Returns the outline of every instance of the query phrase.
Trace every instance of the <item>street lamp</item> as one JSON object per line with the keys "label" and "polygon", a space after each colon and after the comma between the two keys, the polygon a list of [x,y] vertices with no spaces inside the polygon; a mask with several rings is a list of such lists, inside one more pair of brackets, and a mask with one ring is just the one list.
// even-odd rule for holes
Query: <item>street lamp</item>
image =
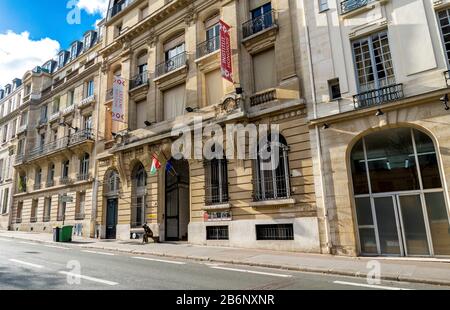
{"label": "street lamp", "polygon": [[67,127],[75,131],[76,132],[80,131],[79,130],[79,128],[78,127],[74,127],[71,125],[66,123],[66,122],[63,121],[59,123],[59,126],[63,127]]}

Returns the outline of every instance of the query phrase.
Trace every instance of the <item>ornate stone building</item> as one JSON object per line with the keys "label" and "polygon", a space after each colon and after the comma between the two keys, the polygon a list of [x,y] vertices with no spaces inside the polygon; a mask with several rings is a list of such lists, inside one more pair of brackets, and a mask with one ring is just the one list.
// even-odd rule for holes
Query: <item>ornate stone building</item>
{"label": "ornate stone building", "polygon": [[[130,239],[142,233],[142,225],[147,221],[161,241],[184,240],[197,244],[276,249],[319,253],[327,246],[322,239],[315,194],[306,106],[301,86],[299,36],[296,26],[298,8],[294,1],[282,0],[220,1],[194,0],[154,1],[117,1],[111,1],[105,25],[105,45],[100,52],[103,59],[101,78],[103,90],[99,102],[99,138],[97,142],[97,176],[99,181],[97,221],[102,238]],[[210,160],[200,159],[176,160],[171,157],[171,147],[178,137],[172,135],[172,129],[181,123],[193,129],[195,117],[202,117],[203,127],[212,124],[224,129],[227,124],[279,125],[278,139],[280,143],[271,145],[278,148],[280,164],[268,170],[261,169],[262,160],[222,158]],[[232,58],[235,85],[221,78],[220,64],[219,19],[231,26]],[[124,124],[112,121],[112,91],[114,75],[127,80]],[[163,165],[155,175],[150,174],[153,157],[157,157]],[[228,137],[225,142],[229,144],[236,139]]]}
{"label": "ornate stone building", "polygon": [[375,1],[344,0],[340,1],[298,1],[302,16],[298,23],[304,56],[301,62],[310,123],[317,201],[321,210],[326,207],[326,239],[333,253],[348,255],[431,256],[450,256],[449,201],[450,163],[450,133],[449,89],[450,1],[416,0]]}
{"label": "ornate stone building", "polygon": [[17,78],[0,90],[0,129],[1,127],[0,146],[0,229],[5,230],[10,228],[12,197],[14,193],[14,171],[12,166],[14,162],[16,147],[18,129],[20,128],[19,117],[23,102],[23,88],[22,81]]}
{"label": "ornate stone building", "polygon": [[95,228],[93,219],[95,215],[95,207],[92,203],[95,199],[96,189],[94,179],[96,157],[94,145],[97,134],[97,112],[100,87],[100,63],[98,53],[102,42],[97,31],[88,31],[81,40],[73,42],[68,51],[63,50],[53,59],[25,74],[23,78],[24,95],[23,104],[20,108],[21,119],[17,137],[17,154],[14,164],[16,179],[16,185],[14,197],[14,210],[12,216],[12,229],[21,231],[50,232],[57,225],[74,225],[76,234],[90,237],[95,235]]}

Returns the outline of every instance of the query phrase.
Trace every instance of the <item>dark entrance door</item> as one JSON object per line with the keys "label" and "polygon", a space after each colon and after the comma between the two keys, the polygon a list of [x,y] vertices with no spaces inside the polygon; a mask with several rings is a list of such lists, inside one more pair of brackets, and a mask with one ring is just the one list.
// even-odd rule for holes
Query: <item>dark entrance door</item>
{"label": "dark entrance door", "polygon": [[116,239],[116,231],[118,216],[118,199],[108,199],[107,202],[106,226],[106,239]]}
{"label": "dark entrance door", "polygon": [[188,225],[190,220],[189,201],[189,165],[187,161],[178,161],[170,160],[174,168],[166,172],[166,210],[165,214],[166,238],[167,241],[173,241],[188,240]]}

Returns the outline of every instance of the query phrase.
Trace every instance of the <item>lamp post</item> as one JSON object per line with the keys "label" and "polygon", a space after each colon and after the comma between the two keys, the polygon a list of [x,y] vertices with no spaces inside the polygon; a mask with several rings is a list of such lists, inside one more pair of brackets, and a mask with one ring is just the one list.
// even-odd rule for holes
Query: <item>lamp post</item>
{"label": "lamp post", "polygon": [[59,123],[59,126],[64,127],[70,128],[69,129],[69,130],[67,146],[69,146],[70,142],[71,134],[71,130],[74,130],[76,134],[79,130],[79,128],[78,127],[74,127],[70,124],[67,123],[63,121]]}

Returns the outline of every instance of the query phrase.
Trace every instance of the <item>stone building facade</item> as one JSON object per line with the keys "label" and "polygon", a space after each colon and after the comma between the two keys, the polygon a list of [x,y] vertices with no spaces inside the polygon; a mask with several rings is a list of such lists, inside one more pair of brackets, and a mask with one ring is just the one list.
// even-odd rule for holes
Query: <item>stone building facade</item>
{"label": "stone building facade", "polygon": [[13,165],[15,157],[17,137],[17,133],[20,126],[19,121],[20,110],[23,102],[23,88],[22,81],[17,78],[0,90],[0,126],[1,130],[0,143],[1,143],[0,150],[0,229],[5,230],[10,228],[10,223],[14,189],[14,174]]}
{"label": "stone building facade", "polygon": [[450,113],[448,107],[448,90],[450,1],[414,0],[374,1],[345,0],[341,1],[301,1],[302,18],[298,22],[304,56],[302,69],[309,116],[317,200],[321,210],[325,210],[326,240],[333,253],[347,255],[418,256],[448,256],[450,251],[449,206],[450,158],[449,151]]}
{"label": "stone building facade", "polygon": [[69,50],[60,52],[55,58],[28,72],[23,76],[24,102],[20,109],[21,118],[20,129],[17,134],[17,154],[14,164],[16,179],[11,229],[20,231],[51,232],[54,226],[73,225],[76,234],[88,237],[96,235],[94,223],[95,207],[92,203],[95,199],[95,141],[97,137],[97,111],[100,86],[99,72],[101,64],[98,55],[102,40],[97,31],[87,31],[81,40],[72,43]]}
{"label": "stone building facade", "polygon": [[[296,2],[286,0],[208,1],[177,0],[173,1],[135,1],[111,1],[105,25],[105,46],[100,52],[103,59],[101,78],[104,89],[100,98],[99,125],[100,137],[97,142],[98,178],[99,182],[97,221],[102,238],[131,239],[142,233],[142,225],[147,222],[161,241],[184,240],[197,244],[274,249],[320,253],[325,245],[321,238],[314,186],[313,168],[306,108],[300,80],[300,54],[296,21]],[[183,124],[192,129],[197,117],[204,121],[198,129],[208,133],[206,125],[215,125],[217,132],[231,124],[279,125],[278,143],[280,165],[267,171],[261,169],[261,161],[229,158],[207,160],[203,158],[175,160],[170,152],[179,135],[172,135],[173,127]],[[232,61],[234,70],[234,84],[222,79],[220,70],[219,19],[231,26]],[[112,122],[112,91],[114,76],[119,76],[128,82],[125,98],[125,123]],[[151,175],[150,170],[154,156],[163,164],[156,174]],[[194,136],[207,142],[209,134]],[[235,138],[228,137],[224,142],[229,145]]]}

